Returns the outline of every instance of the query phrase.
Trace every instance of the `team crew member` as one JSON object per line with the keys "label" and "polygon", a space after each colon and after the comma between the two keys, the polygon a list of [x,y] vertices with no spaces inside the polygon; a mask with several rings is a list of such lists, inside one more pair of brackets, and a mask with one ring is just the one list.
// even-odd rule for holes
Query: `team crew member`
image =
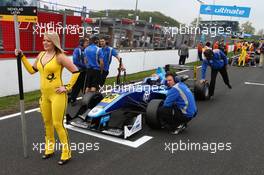
{"label": "team crew member", "polygon": [[216,41],[213,46],[213,51],[215,49],[219,49],[219,43],[220,42]]}
{"label": "team crew member", "polygon": [[218,49],[222,51],[224,54],[225,52],[225,45],[224,40],[220,40],[222,41],[219,43]]}
{"label": "team crew member", "polygon": [[244,43],[242,47],[242,51],[238,60],[238,66],[241,66],[242,61],[243,62],[242,66],[244,67],[245,65],[247,54],[247,47],[248,47],[247,43]]}
{"label": "team crew member", "polygon": [[215,83],[218,72],[220,72],[221,75],[225,83],[230,89],[232,88],[229,82],[229,80],[227,70],[227,65],[228,63],[226,55],[220,50],[218,49],[213,50],[209,49],[207,49],[204,53],[205,58],[203,61],[201,72],[202,76],[201,82],[202,84],[205,80],[207,67],[209,65],[211,68],[211,79],[210,83],[209,92],[210,97],[212,97],[214,95]]}
{"label": "team crew member", "polygon": [[94,92],[98,89],[101,82],[101,77],[103,73],[104,67],[104,61],[103,63],[104,56],[102,50],[97,46],[98,42],[98,38],[97,36],[93,36],[89,39],[91,40],[91,44],[86,48],[84,52],[87,59],[88,64],[88,68],[86,82],[86,92]]}
{"label": "team crew member", "polygon": [[86,75],[87,69],[86,65],[87,63],[87,59],[85,59],[84,54],[84,50],[89,44],[89,39],[87,38],[83,39],[82,38],[79,42],[79,46],[78,47],[74,49],[73,56],[73,61],[75,65],[76,65],[80,72],[80,74],[77,81],[74,86],[73,85],[72,91],[70,95],[70,100],[73,104],[75,102],[78,95],[81,89],[85,87],[84,86]]}
{"label": "team crew member", "polygon": [[211,44],[210,42],[206,42],[203,52],[204,51],[208,49],[212,49]]}
{"label": "team crew member", "polygon": [[237,47],[238,45],[235,41],[234,45],[233,54],[236,55],[238,48]]}
{"label": "team crew member", "polygon": [[[42,157],[43,159],[47,159],[51,157],[54,153],[54,146],[55,142],[54,133],[54,128],[55,128],[62,146],[62,152],[59,163],[57,164],[62,165],[66,163],[70,160],[71,156],[71,152],[70,148],[68,135],[67,131],[63,125],[64,113],[67,107],[67,94],[75,83],[77,79],[79,74],[78,70],[74,64],[66,57],[60,45],[60,40],[58,34],[55,32],[50,31],[44,34],[43,46],[45,51],[41,52],[38,56],[33,66],[30,64],[25,56],[21,51],[15,50],[16,55],[21,54],[22,56],[22,61],[25,67],[30,74],[35,74],[38,70],[40,73],[40,89],[41,91],[40,106],[45,128],[45,153]],[[71,79],[67,85],[63,85],[62,80],[62,71],[64,67],[73,73]]]}
{"label": "team crew member", "polygon": [[178,134],[180,130],[186,128],[187,124],[191,119],[195,117],[197,113],[197,109],[194,97],[192,93],[188,87],[182,82],[178,81],[173,73],[168,73],[167,72],[166,77],[167,84],[169,88],[166,99],[165,100],[163,106],[159,108],[158,113],[163,125],[168,129],[174,132],[171,133],[174,134]]}
{"label": "team crew member", "polygon": [[187,45],[187,41],[184,41],[184,45],[183,43],[178,51],[178,55],[180,56],[179,63],[179,65],[184,65],[185,63],[186,58],[190,57],[189,56],[189,49]]}
{"label": "team crew member", "polygon": [[[117,51],[113,48],[108,45],[108,38],[105,37],[100,39],[100,46],[102,49],[104,57],[104,68],[102,76],[102,80],[100,84],[100,86],[103,86],[107,77],[109,73],[110,63],[111,65],[112,60],[112,56],[114,56],[118,61],[120,65],[121,60],[120,56],[119,56]],[[122,62],[121,66],[121,70],[125,70],[125,68]]]}
{"label": "team crew member", "polygon": [[229,51],[229,44],[230,43],[226,42],[225,47],[225,53],[224,51],[225,55],[228,55]]}
{"label": "team crew member", "polygon": [[259,49],[260,56],[259,67],[262,68],[263,67],[264,59],[264,42],[262,39]]}
{"label": "team crew member", "polygon": [[203,44],[204,43],[200,42],[197,47],[198,53],[198,57],[201,62],[203,59],[202,55],[203,53]]}

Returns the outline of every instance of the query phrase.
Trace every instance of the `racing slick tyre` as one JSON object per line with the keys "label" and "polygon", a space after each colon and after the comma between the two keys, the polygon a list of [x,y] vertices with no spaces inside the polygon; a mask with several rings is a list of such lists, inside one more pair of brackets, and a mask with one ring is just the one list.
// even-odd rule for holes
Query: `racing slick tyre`
{"label": "racing slick tyre", "polygon": [[198,81],[195,83],[194,90],[194,95],[196,100],[208,100],[210,99],[209,92],[209,84],[206,80],[204,83],[200,83],[200,81]]}
{"label": "racing slick tyre", "polygon": [[149,126],[150,127],[153,129],[160,129],[161,127],[161,123],[158,115],[158,111],[159,107],[163,104],[163,100],[159,99],[154,99],[150,101],[147,107],[146,112],[146,122]]}

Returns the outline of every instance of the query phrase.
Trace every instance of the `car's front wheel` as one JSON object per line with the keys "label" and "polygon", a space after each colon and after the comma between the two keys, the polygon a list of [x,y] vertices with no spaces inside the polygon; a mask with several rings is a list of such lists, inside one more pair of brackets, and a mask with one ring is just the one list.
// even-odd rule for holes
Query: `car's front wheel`
{"label": "car's front wheel", "polygon": [[159,129],[161,128],[161,124],[160,119],[158,113],[158,111],[159,107],[163,105],[163,100],[159,99],[154,99],[150,101],[147,107],[146,112],[146,122],[149,126],[150,127],[154,129]]}

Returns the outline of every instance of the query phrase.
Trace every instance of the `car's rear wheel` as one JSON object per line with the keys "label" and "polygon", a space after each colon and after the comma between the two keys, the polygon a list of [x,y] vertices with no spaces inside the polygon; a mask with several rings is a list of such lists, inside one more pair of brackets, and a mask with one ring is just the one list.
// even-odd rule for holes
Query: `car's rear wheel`
{"label": "car's rear wheel", "polygon": [[150,101],[147,107],[146,112],[146,122],[149,126],[150,127],[154,129],[159,129],[161,128],[161,124],[160,119],[158,115],[158,111],[159,107],[163,104],[163,100],[159,99],[154,99]]}
{"label": "car's rear wheel", "polygon": [[206,81],[202,83],[199,81],[198,80],[195,84],[194,91],[194,93],[196,100],[206,100],[210,99],[209,90],[209,83]]}

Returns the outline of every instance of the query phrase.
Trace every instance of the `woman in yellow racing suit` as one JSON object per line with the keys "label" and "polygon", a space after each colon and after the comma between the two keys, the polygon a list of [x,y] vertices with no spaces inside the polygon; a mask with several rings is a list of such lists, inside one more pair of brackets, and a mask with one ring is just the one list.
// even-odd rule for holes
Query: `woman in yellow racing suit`
{"label": "woman in yellow racing suit", "polygon": [[244,43],[242,47],[241,55],[240,56],[238,60],[238,66],[241,66],[242,61],[243,63],[242,67],[243,66],[244,68],[245,64],[247,55],[247,51],[248,45],[247,43]]}
{"label": "woman in yellow racing suit", "polygon": [[[55,32],[48,31],[44,36],[43,45],[45,51],[41,52],[38,56],[33,66],[28,62],[27,58],[23,55],[22,51],[17,50],[15,51],[16,55],[20,54],[22,57],[22,61],[25,67],[30,74],[33,74],[39,71],[40,73],[40,91],[41,89],[40,107],[45,128],[45,153],[42,157],[43,159],[47,159],[51,157],[54,153],[55,140],[54,135],[54,128],[55,128],[62,146],[62,152],[61,157],[58,163],[59,165],[63,165],[69,161],[71,157],[71,153],[68,135],[67,131],[63,125],[63,121],[65,113],[67,106],[67,92],[71,90],[72,87],[75,83],[79,75],[78,69],[75,66],[65,55],[63,50],[61,49],[59,35]],[[62,71],[64,67],[73,73],[71,79],[67,85],[63,85],[62,78]]]}

